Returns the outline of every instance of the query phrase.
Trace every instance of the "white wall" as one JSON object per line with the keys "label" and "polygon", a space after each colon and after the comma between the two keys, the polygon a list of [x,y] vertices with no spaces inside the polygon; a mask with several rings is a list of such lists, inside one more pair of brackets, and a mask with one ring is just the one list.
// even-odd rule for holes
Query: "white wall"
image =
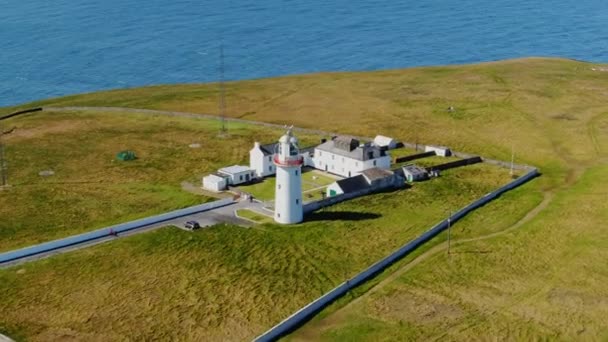
{"label": "white wall", "polygon": [[451,155],[451,152],[449,148],[445,147],[436,146],[432,146],[428,145],[429,146],[425,146],[425,152],[435,151],[437,156],[439,156],[446,157]]}
{"label": "white wall", "polygon": [[218,192],[222,191],[226,189],[226,180],[224,179],[219,180],[217,177],[213,176],[207,176],[203,178],[203,187],[208,190]]}
{"label": "white wall", "polygon": [[[226,175],[229,179],[229,184],[232,185],[236,185],[247,182],[251,180],[255,177],[255,171],[251,170],[232,174],[226,174]],[[246,175],[249,175],[249,179],[247,179]]]}
{"label": "white wall", "polygon": [[274,218],[276,222],[286,224],[300,223],[303,219],[303,209],[301,177],[301,166],[296,167],[277,167],[275,191],[275,211]]}
{"label": "white wall", "polygon": [[259,147],[254,147],[250,152],[250,168],[254,170],[257,177],[266,177],[275,174],[276,171],[275,166],[272,160],[272,155],[265,156]]}
{"label": "white wall", "polygon": [[360,161],[328,152],[316,149],[314,157],[314,167],[321,170],[346,177],[352,177],[360,173],[365,170],[376,167],[383,169],[390,169],[391,160],[390,155],[388,155],[374,159],[365,161]]}

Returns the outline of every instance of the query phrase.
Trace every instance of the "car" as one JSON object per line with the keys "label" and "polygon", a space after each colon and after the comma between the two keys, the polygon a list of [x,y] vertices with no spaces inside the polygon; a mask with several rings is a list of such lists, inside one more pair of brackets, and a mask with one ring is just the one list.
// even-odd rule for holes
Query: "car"
{"label": "car", "polygon": [[184,225],[186,229],[191,230],[195,230],[200,228],[200,224],[196,221],[187,221]]}

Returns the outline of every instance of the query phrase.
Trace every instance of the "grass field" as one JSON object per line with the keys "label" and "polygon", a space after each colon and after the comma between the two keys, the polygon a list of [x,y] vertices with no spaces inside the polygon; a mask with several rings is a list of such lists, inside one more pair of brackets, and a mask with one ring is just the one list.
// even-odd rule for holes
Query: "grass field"
{"label": "grass field", "polygon": [[[3,121],[5,127],[15,127],[15,131],[5,137],[5,149],[9,165],[10,189],[0,192],[0,251],[4,251],[154,214],[211,200],[211,198],[182,191],[181,183],[186,181],[199,185],[203,175],[223,166],[238,163],[248,163],[248,152],[256,138],[266,142],[274,141],[279,131],[266,128],[232,124],[229,137],[218,138],[218,122],[210,120],[114,113],[49,113],[42,112],[29,116]],[[124,149],[134,150],[139,158],[135,161],[121,162],[115,160],[115,154]],[[55,175],[43,178],[37,174],[44,170],[53,170]],[[201,143],[201,148],[189,148],[191,143]],[[318,137],[302,136],[303,139],[318,141]]]}
{"label": "grass field", "polygon": [[[407,141],[442,145],[496,159],[509,160],[513,148],[517,162],[539,166],[544,176],[473,213],[453,227],[453,253],[447,258],[444,234],[324,312],[289,339],[408,339],[529,339],[600,340],[608,338],[606,240],[606,176],[608,160],[608,73],[591,70],[594,65],[570,60],[533,58],[466,66],[435,67],[362,73],[330,73],[228,83],[229,116],[329,130],[362,135],[383,134]],[[392,194],[380,194],[345,203],[312,216],[308,222],[298,227],[263,226],[265,230],[219,227],[195,236],[167,229],[13,268],[0,271],[0,332],[33,340],[66,339],[98,339],[109,330],[117,338],[243,340],[254,336],[435,223],[447,213],[504,182],[509,175],[481,164],[445,172],[442,177]],[[47,105],[119,106],[213,113],[217,102],[216,85],[180,85],[121,90],[53,99],[37,103]]]}
{"label": "grass field", "polygon": [[[9,313],[0,319],[0,331],[30,340],[81,339],[120,339],[137,337],[142,339],[239,340],[249,339],[316,297],[424,231],[428,226],[444,217],[450,208],[458,208],[508,180],[508,171],[485,165],[479,165],[455,170],[438,179],[405,190],[360,198],[311,215],[302,225],[286,227],[265,222],[259,229],[219,226],[192,234],[171,228],[121,239],[113,242],[0,271],[0,312]],[[440,204],[434,200],[438,195],[444,199]],[[487,177],[479,182],[480,175]]]}

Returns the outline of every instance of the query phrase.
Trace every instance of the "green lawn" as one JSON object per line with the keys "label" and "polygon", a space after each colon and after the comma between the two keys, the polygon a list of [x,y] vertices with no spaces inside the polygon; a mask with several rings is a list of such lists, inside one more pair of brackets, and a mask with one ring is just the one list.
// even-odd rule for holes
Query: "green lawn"
{"label": "green lawn", "polygon": [[260,214],[260,213],[247,209],[240,209],[236,211],[239,217],[247,219],[252,221],[256,223],[272,223],[273,221],[272,217]]}
{"label": "green lawn", "polygon": [[[253,194],[255,198],[266,201],[270,200],[274,200],[274,196],[276,183],[276,178],[274,177],[267,177],[261,182],[250,185],[239,186],[238,189],[241,191]],[[315,189],[323,190],[328,185],[334,182],[337,179],[322,172],[309,170],[302,173],[302,192],[310,192]],[[308,197],[305,196],[306,201]]]}
{"label": "green lawn", "polygon": [[[325,73],[226,83],[229,116],[369,136],[382,134],[406,141],[446,145],[453,149],[507,161],[515,150],[515,162],[537,165],[544,176],[484,207],[453,226],[454,252],[448,260],[442,235],[326,311],[290,338],[307,340],[324,339],[480,340],[487,339],[524,340],[607,340],[607,268],[605,178],[608,155],[608,78],[594,64],[562,59],[531,58],[464,66],[445,66],[371,72]],[[193,235],[167,229],[0,271],[0,331],[31,340],[76,339],[135,339],[248,340],[423,231],[447,214],[508,180],[508,171],[499,176],[488,165],[474,165],[444,172],[441,177],[395,193],[379,194],[348,202],[311,216],[306,223],[292,227],[265,225],[263,230],[245,230],[224,226]],[[126,186],[142,181],[147,190],[152,185],[172,188],[174,195],[181,180],[200,181],[199,176],[220,165],[244,163],[253,136],[265,143],[277,138],[262,131],[244,131],[232,122],[238,142],[217,150],[216,127],[207,129],[187,121],[170,118],[141,120],[159,123],[142,132],[116,114],[98,129],[96,120],[78,120],[73,133],[58,145],[50,139],[39,145],[38,135],[60,139],[66,129],[57,125],[65,114],[53,114],[55,119],[30,125],[45,127],[34,139],[25,135],[7,144],[10,159],[28,158],[21,145],[36,156],[12,166],[14,191],[24,191],[28,182],[51,182],[37,177],[39,170],[53,168],[60,179],[66,170],[82,170],[99,153],[107,163],[119,149],[133,148],[142,158],[134,164],[93,172],[95,180]],[[190,84],[118,90],[53,99],[25,105],[118,106],[210,113],[217,109],[217,85]],[[55,217],[79,217],[70,208],[70,198],[103,198],[94,207],[134,213],[122,199],[126,192],[81,195],[78,187],[68,184],[63,191],[64,201],[35,211],[23,209],[38,201],[33,190],[16,202],[0,193],[0,216],[10,218],[1,229],[11,229],[35,215],[36,231],[45,236],[52,234],[41,222],[55,222]],[[54,147],[63,146],[75,156],[71,167],[39,162],[52,157]],[[198,137],[208,137],[200,151],[178,150]],[[177,203],[150,196],[146,209]],[[28,237],[5,244],[12,231],[1,236],[4,249],[32,240]],[[184,162],[163,164],[175,154],[194,153]],[[108,131],[121,132],[106,141],[94,139]],[[125,180],[115,177],[134,170],[141,172]],[[21,126],[38,116],[25,116],[14,123]],[[132,141],[145,142],[143,153]],[[45,195],[54,202],[59,190]]]}

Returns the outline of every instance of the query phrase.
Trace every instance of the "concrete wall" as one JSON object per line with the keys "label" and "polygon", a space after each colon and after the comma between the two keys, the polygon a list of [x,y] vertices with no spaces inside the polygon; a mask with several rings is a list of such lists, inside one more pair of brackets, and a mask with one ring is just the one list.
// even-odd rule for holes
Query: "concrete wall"
{"label": "concrete wall", "polygon": [[104,238],[116,233],[121,233],[154,224],[170,220],[184,216],[206,211],[233,204],[235,200],[229,199],[224,199],[211,202],[150,217],[108,227],[81,234],[20,249],[3,253],[0,253],[0,265],[27,257],[47,252],[90,241]]}

